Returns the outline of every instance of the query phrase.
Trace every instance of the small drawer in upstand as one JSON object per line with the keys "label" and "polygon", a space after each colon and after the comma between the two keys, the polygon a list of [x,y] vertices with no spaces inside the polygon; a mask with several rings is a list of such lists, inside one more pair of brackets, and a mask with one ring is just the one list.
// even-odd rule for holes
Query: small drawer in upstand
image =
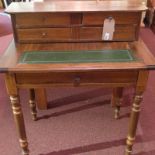
{"label": "small drawer in upstand", "polygon": [[21,42],[35,42],[33,43],[38,42],[36,43],[43,42],[52,42],[50,41],[54,42],[61,41],[59,42],[63,41],[61,42],[68,40],[72,39],[71,38],[71,29],[69,28],[39,28],[33,29],[34,28],[30,29],[17,29],[17,33],[18,41]]}
{"label": "small drawer in upstand", "polygon": [[68,13],[62,13],[64,14],[60,13],[23,13],[19,14],[16,14],[15,18],[16,24],[16,28],[31,27],[45,27],[49,26],[47,27],[54,26],[61,26],[70,25],[71,19],[71,15]]}
{"label": "small drawer in upstand", "polygon": [[84,13],[83,15],[83,19],[82,24],[85,25],[103,25],[105,19],[111,17],[114,19],[115,19],[115,23],[118,24],[138,24],[140,21],[141,17],[141,13],[135,12],[105,12],[101,13]]}
{"label": "small drawer in upstand", "polygon": [[[111,18],[114,22],[114,28],[110,28],[112,29],[113,36],[111,40],[109,41],[133,41],[138,40],[138,36],[141,18],[141,12],[103,12],[101,13],[84,13],[82,23],[84,28],[81,31],[81,39],[92,40],[93,40],[93,38],[97,40],[102,40],[102,34],[104,27],[107,29],[105,25],[105,21],[107,18],[110,22]],[[106,32],[109,33],[109,32],[110,31]],[[87,27],[89,28],[86,28]]]}
{"label": "small drawer in upstand", "polygon": [[[136,40],[136,27],[132,25],[126,25],[124,26],[117,26],[115,29],[113,40],[114,41],[131,41]],[[80,30],[80,40],[87,41],[102,41],[102,35],[103,27],[81,27]]]}

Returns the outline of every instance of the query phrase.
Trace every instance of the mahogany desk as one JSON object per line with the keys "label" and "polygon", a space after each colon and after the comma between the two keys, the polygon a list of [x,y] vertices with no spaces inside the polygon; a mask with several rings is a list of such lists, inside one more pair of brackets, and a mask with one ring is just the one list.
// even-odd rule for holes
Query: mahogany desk
{"label": "mahogany desk", "polygon": [[[29,155],[28,146],[23,115],[18,92],[20,88],[25,88],[30,89],[63,86],[100,86],[115,88],[121,88],[131,86],[135,87],[135,94],[132,105],[128,133],[127,138],[125,155],[131,155],[133,143],[134,142],[140,109],[140,105],[143,93],[145,90],[150,69],[155,69],[155,59],[140,39],[138,39],[141,15],[142,11],[146,9],[141,3],[131,1],[125,1],[118,3],[118,1],[109,2],[105,1],[99,3],[90,1],[76,1],[68,2],[72,4],[71,7],[66,2],[56,3],[58,2],[47,1],[47,3],[38,3],[32,2],[24,4],[25,3],[12,3],[8,10],[7,10],[11,15],[14,31],[14,39],[0,60],[0,71],[5,74],[6,85],[8,93],[10,97],[12,108],[17,129],[19,136],[19,140],[22,151],[24,155]],[[114,61],[102,62],[55,63],[36,63],[32,64],[26,63],[20,63],[19,60],[24,51],[61,51],[75,51],[110,50],[127,50],[132,51],[132,54],[135,59],[132,61],[112,62]],[[104,19],[109,17],[109,15],[116,20],[116,30],[113,39],[109,41],[104,41],[102,37],[102,32]],[[37,114],[33,95],[32,94],[30,105],[34,120]],[[52,17],[47,19],[46,16]],[[127,15],[124,17],[124,13]]]}
{"label": "mahogany desk", "polygon": [[[26,88],[30,89],[35,88],[41,88],[62,86],[69,86],[67,85],[76,86],[100,86],[116,88],[119,87],[135,86],[135,96],[133,102],[130,119],[129,125],[129,129],[127,139],[127,146],[125,155],[130,155],[132,150],[133,143],[135,139],[136,130],[140,108],[140,104],[142,99],[142,95],[146,87],[149,69],[155,69],[155,59],[149,52],[141,40],[137,42],[131,43],[123,42],[125,43],[100,43],[96,44],[88,43],[79,44],[77,43],[73,43],[69,45],[65,43],[60,44],[59,47],[55,44],[27,44],[17,45],[16,49],[14,42],[12,42],[2,58],[0,64],[1,71],[5,73],[6,86],[10,97],[12,107],[15,120],[19,135],[19,140],[22,150],[24,154],[28,155],[28,146],[23,116],[22,110],[21,108],[18,90],[21,88]],[[98,63],[58,64],[18,64],[18,58],[22,51],[29,50],[40,50],[38,49],[47,50],[45,49],[51,50],[55,49],[59,50],[62,48],[65,50],[80,50],[85,49],[90,50],[94,50],[98,47],[97,49],[131,49],[135,52],[133,53],[140,59],[134,62],[125,62],[117,63],[119,62],[107,63]],[[32,102],[32,113],[36,118],[35,102]],[[91,76],[92,78],[88,78]]]}

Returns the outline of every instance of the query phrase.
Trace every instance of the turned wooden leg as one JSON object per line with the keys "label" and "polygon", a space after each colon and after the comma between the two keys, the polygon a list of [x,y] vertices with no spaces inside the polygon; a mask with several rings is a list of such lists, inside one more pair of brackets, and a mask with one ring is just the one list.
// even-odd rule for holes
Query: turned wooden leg
{"label": "turned wooden leg", "polygon": [[121,87],[117,87],[119,88],[113,88],[113,93],[111,101],[112,108],[113,106],[115,110],[114,111],[114,115],[115,119],[118,119],[120,115],[120,109],[121,103],[123,92],[123,88]]}
{"label": "turned wooden leg", "polygon": [[131,155],[132,149],[133,144],[135,139],[136,130],[138,122],[140,109],[140,104],[142,100],[142,96],[140,95],[136,95],[134,99],[134,100],[131,113],[129,125],[129,129],[126,143],[127,144],[126,148],[126,152],[125,155]]}
{"label": "turned wooden leg", "polygon": [[133,144],[135,140],[136,131],[139,117],[140,110],[140,106],[142,99],[142,95],[146,88],[146,86],[148,78],[148,71],[142,70],[143,71],[139,71],[139,73],[137,81],[135,94],[136,94],[133,101],[132,110],[130,116],[129,125],[128,134],[127,138],[126,145],[125,155],[131,155],[132,151]]}
{"label": "turned wooden leg", "polygon": [[7,74],[5,74],[5,79],[7,91],[10,97],[11,104],[14,118],[15,122],[19,137],[19,141],[22,151],[23,155],[29,155],[28,144],[27,140],[25,127],[23,115],[21,107],[19,98],[19,94],[18,90],[16,86],[15,74],[9,73]]}
{"label": "turned wooden leg", "polygon": [[21,107],[19,100],[19,97],[15,95],[11,95],[13,96],[10,96],[11,103],[13,112],[14,118],[18,132],[19,136],[19,142],[22,149],[22,154],[25,155],[29,155],[28,144],[26,135],[24,121],[22,112]]}
{"label": "turned wooden leg", "polygon": [[35,122],[37,119],[37,113],[35,99],[35,90],[34,89],[30,89],[29,94],[30,97],[29,102],[30,107],[32,116],[32,118]]}

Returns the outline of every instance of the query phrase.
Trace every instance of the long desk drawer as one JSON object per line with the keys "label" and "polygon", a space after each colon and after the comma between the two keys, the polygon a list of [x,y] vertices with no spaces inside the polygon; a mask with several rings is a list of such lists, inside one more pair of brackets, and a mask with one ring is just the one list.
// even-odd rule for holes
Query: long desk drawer
{"label": "long desk drawer", "polygon": [[19,42],[42,42],[59,41],[69,41],[71,38],[71,29],[69,28],[35,28],[37,29],[31,28],[33,29],[17,29],[17,34],[18,34],[17,36],[19,40]]}
{"label": "long desk drawer", "polygon": [[45,73],[26,73],[24,74],[20,73],[16,74],[16,80],[18,84],[61,84],[65,83],[78,84],[91,83],[89,84],[98,83],[134,83],[136,82],[136,78],[138,74],[138,72],[136,71],[106,71],[102,72],[96,71],[92,71],[88,72],[63,72]]}

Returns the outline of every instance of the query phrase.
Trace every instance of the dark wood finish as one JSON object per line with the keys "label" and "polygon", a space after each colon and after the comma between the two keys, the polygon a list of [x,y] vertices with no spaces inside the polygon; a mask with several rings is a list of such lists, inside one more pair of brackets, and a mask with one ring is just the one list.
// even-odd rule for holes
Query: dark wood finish
{"label": "dark wood finish", "polygon": [[[154,67],[154,62],[155,60],[153,56],[149,51],[143,42],[144,41],[138,40],[140,41],[132,42],[122,42],[114,43],[116,42],[109,43],[111,42],[99,43],[69,43],[71,44],[66,43],[36,44],[16,44],[16,47],[13,41],[10,44],[3,57],[2,56],[0,62],[1,72],[9,72],[7,71],[13,72],[24,73],[22,72],[29,73],[42,73],[62,71],[75,71],[73,72],[82,71],[91,71],[92,69],[98,71],[107,70],[105,71],[112,70],[126,70],[147,69],[153,69]],[[42,50],[46,50],[53,51],[51,50],[59,51],[63,49],[64,51],[69,50],[88,50],[119,49],[131,49],[136,58],[137,56],[139,60],[139,61],[129,62],[125,62],[121,63],[119,62],[111,63],[113,62],[103,63],[85,63],[61,64],[20,64],[18,63],[18,59],[21,53],[25,51]]]}
{"label": "dark wood finish", "polygon": [[37,113],[35,99],[35,90],[34,89],[30,89],[29,92],[30,99],[29,100],[30,109],[31,109],[32,118],[35,122],[37,119]]}
{"label": "dark wood finish", "polygon": [[35,28],[30,28],[32,29],[17,29],[18,38],[19,42],[27,42],[31,43],[36,42],[51,42],[55,41],[56,42],[61,41],[63,42],[71,40],[71,29],[69,28],[37,28],[39,29]]}
{"label": "dark wood finish", "polygon": [[[18,96],[18,89],[23,88],[27,88],[31,90],[30,97],[34,101],[34,90],[38,90],[44,94],[43,88],[58,86],[96,86],[96,85],[114,88],[113,99],[112,101],[117,109],[116,115],[119,115],[120,100],[122,96],[122,88],[129,86],[133,86],[135,89],[135,95],[130,119],[126,150],[125,155],[131,155],[134,140],[138,121],[139,111],[141,99],[146,86],[148,75],[150,69],[155,69],[155,59],[143,42],[138,37],[141,14],[147,8],[138,0],[134,1],[130,0],[126,1],[68,1],[47,1],[43,3],[32,2],[34,3],[12,3],[5,11],[11,14],[13,24],[15,43],[12,41],[5,53],[0,60],[0,72],[6,73],[6,84],[9,96],[10,95],[17,128],[18,130],[21,147],[23,152],[28,155],[28,147],[25,130],[23,117]],[[132,51],[137,60],[132,62],[124,62],[72,63],[39,64],[20,64],[18,60],[23,51],[47,51],[86,50],[108,50],[110,49],[127,49]],[[113,42],[106,42],[101,41],[101,30],[105,17],[111,17],[112,15],[116,21],[116,33],[115,31]],[[32,111],[35,112],[34,105]],[[45,104],[38,106],[46,106]],[[114,42],[115,41],[123,41],[121,42]],[[55,6],[53,8],[48,6]]]}
{"label": "dark wood finish", "polygon": [[71,24],[70,14],[69,13],[65,13],[61,14],[54,13],[50,14],[52,13],[26,13],[24,14],[16,14],[16,28],[26,28],[43,27],[59,26],[62,25],[60,26],[65,26]]}
{"label": "dark wood finish", "polygon": [[[106,83],[107,81],[107,79],[111,81],[111,83],[115,83],[119,82],[126,83],[136,83],[136,81],[135,77],[136,77],[138,73],[135,69],[135,71],[106,71],[103,73],[100,71],[79,71],[75,72],[75,71],[70,72],[64,71],[66,72],[60,72],[44,73],[42,76],[42,73],[28,73],[24,75],[25,74],[21,73],[16,74],[16,82],[19,84],[23,84],[27,83],[31,84],[41,84],[43,79],[46,81],[45,84],[50,85],[50,83],[57,84],[61,84],[74,83],[78,77],[80,80],[80,84],[89,84]],[[40,77],[38,78],[36,80],[36,77]],[[120,78],[121,75],[121,80]]]}
{"label": "dark wood finish", "polygon": [[[131,41],[136,40],[136,26],[134,25],[120,25],[122,26],[117,26],[115,29],[113,41]],[[80,36],[79,40],[84,41],[102,41],[102,35],[103,27],[80,27]]]}
{"label": "dark wood finish", "polygon": [[47,108],[47,101],[46,90],[41,88],[42,89],[35,89],[35,96],[37,104],[38,109],[42,110],[46,110]]}
{"label": "dark wood finish", "polygon": [[[31,13],[35,12],[39,13],[41,12],[52,13],[50,12],[56,13],[69,12],[73,13],[82,12],[102,12],[111,11],[118,12],[122,11],[125,12],[129,12],[131,11],[136,12],[143,11],[147,9],[145,5],[146,4],[143,4],[141,0],[136,0],[118,1],[113,0],[105,1],[92,1],[88,0],[86,1],[82,1],[78,0],[78,1],[67,0],[63,1],[59,1],[55,0],[55,1],[48,0],[43,3],[37,3],[39,2],[31,3],[27,3],[26,6],[24,2],[22,3],[15,2],[10,5],[6,10],[6,12],[13,14],[14,13]],[[49,7],[49,5],[53,6],[55,7]]]}
{"label": "dark wood finish", "polygon": [[130,115],[129,128],[127,139],[126,144],[127,142],[126,151],[125,155],[131,155],[132,151],[133,144],[135,140],[136,129],[137,127],[139,117],[140,109],[140,105],[143,98],[142,96],[144,91],[145,91],[147,83],[149,72],[145,70],[143,70],[139,72],[139,75],[137,80],[137,84],[135,88],[136,89],[135,92],[135,96],[133,102],[131,113]]}
{"label": "dark wood finish", "polygon": [[[14,40],[19,43],[25,43],[58,42],[75,42],[102,41],[102,35],[104,20],[110,17],[115,20],[115,28],[114,37],[111,41],[133,41],[138,40],[139,27],[141,19],[141,12],[147,8],[143,5],[139,5],[142,7],[139,7],[138,3],[131,4],[133,3],[126,4],[126,2],[121,2],[121,4],[114,6],[110,4],[106,1],[100,1],[99,3],[92,1],[86,1],[81,3],[83,3],[78,10],[75,9],[79,2],[69,1],[67,2],[72,4],[67,4],[66,1],[58,2],[54,1],[50,2],[48,1],[44,3],[44,8],[37,9],[37,3],[33,3],[27,4],[28,8],[21,10],[20,8],[26,6],[22,2],[18,7],[18,3],[14,3],[7,8],[6,12],[10,13],[13,21],[13,27],[14,32],[17,36]],[[57,9],[44,10],[48,5],[55,6]],[[16,6],[18,9],[14,10]],[[34,8],[32,10],[28,7]],[[114,5],[117,2],[113,2]],[[99,7],[103,5],[105,7]],[[120,8],[121,5],[124,8]],[[133,7],[131,10],[131,6]]]}
{"label": "dark wood finish", "polygon": [[140,12],[126,12],[125,14],[125,18],[124,16],[124,12],[120,12],[122,11],[118,12],[112,12],[96,13],[84,13],[83,16],[82,24],[87,25],[98,25],[102,26],[103,24],[104,19],[108,17],[113,17],[115,20],[116,25],[122,25],[122,24],[124,25],[133,24],[137,25],[139,23],[136,21],[139,21],[139,16],[140,18],[141,14]]}
{"label": "dark wood finish", "polygon": [[[153,56],[149,52],[141,40],[137,42],[131,43],[123,42],[125,43],[97,43],[93,44],[89,43],[81,44],[83,43],[75,44],[76,43],[67,44],[63,43],[63,44],[58,43],[52,44],[29,44],[19,45],[18,44],[16,48],[13,41],[5,54],[0,61],[1,71],[7,73],[6,81],[8,89],[9,96],[18,96],[17,88],[25,88],[34,89],[58,86],[65,86],[69,85],[76,86],[93,86],[100,85],[107,87],[111,87],[116,89],[128,86],[133,86],[136,88],[135,95],[136,93],[134,104],[140,104],[139,94],[141,96],[145,89],[148,73],[148,69],[155,69],[155,60]],[[129,63],[121,62],[123,63],[91,63],[69,64],[19,64],[17,60],[22,52],[28,49],[31,51],[33,50],[46,49],[60,50],[63,46],[63,50],[69,49],[80,50],[97,49],[108,49],[112,48],[119,49],[129,49],[134,50],[134,55],[138,57],[140,60],[135,62]],[[130,124],[129,134],[127,142],[127,148],[126,155],[131,155],[132,146],[135,135],[136,127],[138,119],[138,113],[132,112]],[[19,133],[21,134],[26,132],[23,129],[23,123],[22,125],[18,122],[20,130]],[[25,146],[21,148],[25,150]],[[92,78],[88,78],[91,76]]]}
{"label": "dark wood finish", "polygon": [[117,119],[118,119],[120,115],[120,108],[122,100],[123,92],[123,88],[121,87],[116,87],[118,88],[114,88],[113,91],[111,102],[111,104],[115,109],[114,113],[115,111],[115,115],[114,115],[116,120]]}
{"label": "dark wood finish", "polygon": [[25,155],[29,155],[28,144],[26,135],[25,126],[23,115],[22,109],[21,108],[19,96],[18,89],[16,86],[15,78],[14,74],[9,73],[8,72],[5,76],[6,85],[8,93],[10,96],[10,98],[12,109],[15,122],[19,137],[19,142],[22,149],[23,154]]}

